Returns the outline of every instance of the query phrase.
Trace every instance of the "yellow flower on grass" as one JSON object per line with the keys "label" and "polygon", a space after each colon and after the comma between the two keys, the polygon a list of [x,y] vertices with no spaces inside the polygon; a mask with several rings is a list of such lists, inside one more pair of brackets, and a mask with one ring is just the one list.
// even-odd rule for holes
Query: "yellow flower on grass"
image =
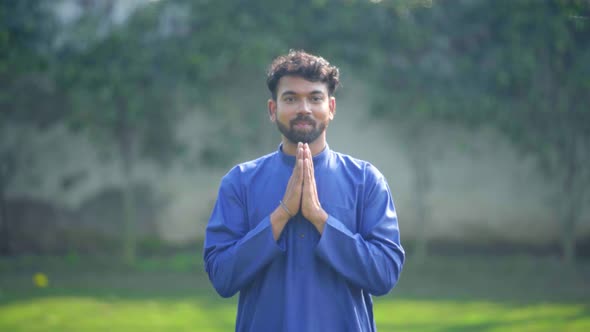
{"label": "yellow flower on grass", "polygon": [[33,277],[33,282],[36,287],[41,288],[45,288],[48,286],[49,282],[47,275],[46,275],[43,273],[36,273]]}

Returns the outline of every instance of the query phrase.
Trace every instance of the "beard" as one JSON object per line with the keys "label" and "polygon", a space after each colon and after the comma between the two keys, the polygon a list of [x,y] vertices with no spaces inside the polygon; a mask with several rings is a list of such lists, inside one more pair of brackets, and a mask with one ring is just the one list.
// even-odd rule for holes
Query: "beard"
{"label": "beard", "polygon": [[[294,144],[296,144],[300,142],[305,143],[311,143],[317,139],[326,129],[326,123],[321,123],[318,125],[316,121],[306,116],[299,116],[289,122],[289,127],[277,120],[277,127],[284,137]],[[310,124],[312,128],[309,130],[298,130],[294,128],[295,124],[299,122],[304,122]]]}

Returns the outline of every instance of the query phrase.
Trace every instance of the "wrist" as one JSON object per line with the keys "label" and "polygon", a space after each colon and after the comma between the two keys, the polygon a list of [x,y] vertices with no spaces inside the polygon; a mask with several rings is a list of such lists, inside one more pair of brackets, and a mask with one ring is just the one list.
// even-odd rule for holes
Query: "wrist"
{"label": "wrist", "polygon": [[285,211],[284,207],[283,209],[280,205],[271,213],[271,221],[276,221],[282,223],[286,223],[292,217]]}
{"label": "wrist", "polygon": [[271,213],[270,218],[270,222],[274,239],[277,242],[283,230],[290,218],[284,210],[279,206]]}
{"label": "wrist", "polygon": [[280,206],[288,216],[289,218],[289,219],[294,217],[294,215],[291,211],[281,199],[279,202],[279,204]]}
{"label": "wrist", "polygon": [[326,222],[329,216],[321,207],[314,215],[314,216],[311,221],[318,229],[319,227],[323,228],[323,226]]}

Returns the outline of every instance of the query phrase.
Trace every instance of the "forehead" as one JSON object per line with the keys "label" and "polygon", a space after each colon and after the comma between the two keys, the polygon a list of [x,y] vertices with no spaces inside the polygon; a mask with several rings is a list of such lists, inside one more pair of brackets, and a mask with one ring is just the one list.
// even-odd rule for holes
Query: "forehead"
{"label": "forehead", "polygon": [[297,76],[283,76],[279,81],[277,88],[277,95],[281,95],[286,92],[293,92],[297,94],[307,94],[315,92],[322,92],[328,94],[327,84],[319,81],[315,82],[309,81],[301,77]]}

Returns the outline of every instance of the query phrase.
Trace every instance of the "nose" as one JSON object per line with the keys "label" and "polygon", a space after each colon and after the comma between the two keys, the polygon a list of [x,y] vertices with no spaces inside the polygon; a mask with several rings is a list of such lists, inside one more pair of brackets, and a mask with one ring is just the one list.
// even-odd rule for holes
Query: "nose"
{"label": "nose", "polygon": [[303,114],[307,114],[311,113],[311,107],[308,101],[303,99],[299,106],[298,111],[298,113]]}

